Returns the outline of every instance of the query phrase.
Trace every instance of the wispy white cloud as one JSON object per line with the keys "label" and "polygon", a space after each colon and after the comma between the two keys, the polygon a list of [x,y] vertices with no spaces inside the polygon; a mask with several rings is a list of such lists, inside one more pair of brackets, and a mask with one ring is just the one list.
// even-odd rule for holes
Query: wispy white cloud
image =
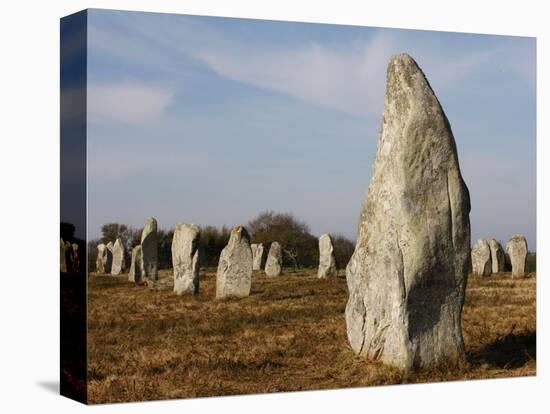
{"label": "wispy white cloud", "polygon": [[94,83],[88,84],[87,106],[88,104],[88,114],[90,122],[100,123],[112,121],[134,126],[146,124],[158,119],[173,100],[173,93],[165,88],[140,82],[126,82]]}
{"label": "wispy white cloud", "polygon": [[376,36],[366,45],[339,50],[318,44],[314,44],[281,50],[247,50],[243,48],[235,48],[229,51],[211,48],[198,51],[195,56],[206,63],[219,75],[263,89],[285,94],[312,104],[355,115],[363,115],[370,112],[379,112],[383,98],[385,63],[391,52],[391,42],[383,36]]}
{"label": "wispy white cloud", "polygon": [[[498,61],[501,69],[506,69],[531,78],[532,71],[504,55],[514,44],[505,44],[495,48],[488,47],[462,51],[446,51],[425,42],[419,42],[406,31],[375,30],[370,37],[357,38],[352,44],[316,43],[302,43],[251,45],[244,38],[231,35],[213,25],[190,18],[170,19],[162,15],[133,15],[125,17],[121,15],[119,24],[127,29],[111,33],[106,28],[90,27],[90,36],[92,48],[147,68],[154,62],[157,69],[178,77],[179,64],[183,56],[203,63],[220,76],[265,90],[280,93],[311,104],[354,115],[379,116],[382,112],[386,67],[389,58],[393,53],[409,52],[426,72],[436,92],[459,90],[464,80],[483,66]],[[200,33],[200,41],[194,41],[196,33]],[[138,34],[141,42],[130,39]],[[147,40],[149,47],[143,46],[143,40]]]}

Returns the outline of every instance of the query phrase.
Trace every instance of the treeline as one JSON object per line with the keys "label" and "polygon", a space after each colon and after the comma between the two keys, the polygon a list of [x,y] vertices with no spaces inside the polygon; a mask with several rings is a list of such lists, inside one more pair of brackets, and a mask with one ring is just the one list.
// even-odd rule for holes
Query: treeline
{"label": "treeline", "polygon": [[[283,266],[301,268],[318,266],[319,258],[318,238],[311,234],[309,226],[304,222],[297,219],[291,214],[265,211],[249,222],[245,226],[251,237],[251,243],[263,243],[267,254],[272,241],[278,241],[283,249]],[[88,265],[90,270],[95,270],[95,260],[97,256],[97,245],[101,243],[106,244],[120,238],[126,249],[126,263],[129,263],[132,248],[140,244],[142,228],[135,229],[121,223],[106,223],[101,228],[102,238],[89,241]],[[213,226],[203,226],[201,230],[201,267],[217,267],[219,256],[229,239],[231,228],[224,226],[220,228]],[[335,256],[338,268],[345,268],[354,250],[355,242],[341,235],[332,235]],[[159,269],[167,269],[172,267],[171,256],[171,248],[174,230],[159,229],[157,233],[159,242]]]}

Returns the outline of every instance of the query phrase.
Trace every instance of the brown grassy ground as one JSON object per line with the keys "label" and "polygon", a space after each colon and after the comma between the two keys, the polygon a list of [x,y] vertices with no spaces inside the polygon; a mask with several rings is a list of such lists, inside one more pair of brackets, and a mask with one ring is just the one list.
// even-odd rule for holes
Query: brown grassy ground
{"label": "brown grassy ground", "polygon": [[[128,283],[125,275],[116,277],[89,275],[89,348],[88,357],[89,401],[97,403],[335,388],[374,385],[536,375],[535,274],[525,279],[511,279],[508,274],[494,275],[490,278],[470,277],[463,319],[463,328],[469,363],[458,369],[410,374],[356,357],[348,346],[343,315],[347,298],[345,277],[319,281],[312,270],[285,274],[278,278],[268,279],[260,272],[255,273],[250,297],[238,300],[215,301],[215,272],[201,274],[201,291],[197,297],[178,297],[168,291],[154,291]],[[171,272],[163,271],[161,276],[169,276]]]}

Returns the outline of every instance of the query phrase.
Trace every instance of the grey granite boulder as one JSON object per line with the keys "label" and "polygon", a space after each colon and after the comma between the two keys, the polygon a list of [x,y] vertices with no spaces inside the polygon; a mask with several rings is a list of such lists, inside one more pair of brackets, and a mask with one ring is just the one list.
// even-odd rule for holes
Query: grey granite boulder
{"label": "grey granite boulder", "polygon": [[386,92],[381,130],[367,194],[361,209],[356,247],[346,269],[349,296],[345,313],[348,339],[354,352],[371,360],[378,361],[406,370],[458,365],[465,355],[461,326],[461,317],[470,258],[470,203],[468,190],[461,176],[454,136],[443,110],[424,74],[413,59],[407,54],[392,55],[388,66]]}
{"label": "grey granite boulder", "polygon": [[503,249],[500,243],[495,239],[493,238],[489,240],[489,244],[491,255],[492,273],[497,273],[504,272],[505,266],[505,254]]}
{"label": "grey granite boulder", "polygon": [[174,281],[173,290],[177,295],[192,294],[198,293],[199,287],[199,253],[200,231],[197,225],[180,223],[176,225],[171,249],[174,275]]}
{"label": "grey granite boulder", "polygon": [[261,270],[262,267],[265,261],[265,252],[264,247],[262,243],[257,243],[259,244],[251,244],[251,247],[253,255],[253,270]]}
{"label": "grey granite boulder", "polygon": [[251,287],[252,275],[252,267],[253,261],[249,235],[245,228],[241,226],[237,226],[232,229],[228,243],[222,251],[220,255],[217,272],[216,285],[216,298],[239,297],[244,297],[249,296]]}
{"label": "grey granite boulder", "polygon": [[97,247],[96,269],[97,274],[98,273],[105,273],[104,262],[105,264],[106,245],[102,243],[100,243]]}
{"label": "grey granite boulder", "polygon": [[109,241],[106,246],[104,252],[103,261],[104,273],[109,274],[111,273],[112,262],[113,256],[113,242]]}
{"label": "grey granite boulder", "polygon": [[328,234],[323,234],[319,239],[319,257],[318,278],[325,278],[329,277],[336,276],[337,272],[333,245],[332,244],[332,237]]}
{"label": "grey granite boulder", "polygon": [[147,221],[143,229],[141,237],[142,255],[144,275],[148,280],[155,281],[158,279],[158,246],[157,223],[156,218],[150,217]]}
{"label": "grey granite boulder", "polygon": [[280,244],[276,242],[272,242],[268,253],[265,265],[265,273],[267,277],[275,277],[280,275],[282,270],[282,248]]}
{"label": "grey granite boulder", "polygon": [[489,244],[485,239],[478,239],[478,240],[471,250],[472,268],[472,273],[476,275],[486,276],[490,276],[492,272],[492,268],[491,251]]}
{"label": "grey granite boulder", "polygon": [[507,251],[509,255],[512,268],[512,277],[521,277],[525,275],[526,261],[528,250],[527,242],[524,236],[520,234],[515,234],[509,241],[507,245]]}
{"label": "grey granite boulder", "polygon": [[124,247],[120,238],[117,238],[113,246],[112,251],[112,258],[111,275],[118,275],[125,270],[125,251]]}
{"label": "grey granite boulder", "polygon": [[128,280],[137,284],[141,283],[143,279],[143,271],[142,250],[141,245],[137,245],[132,249],[130,265]]}

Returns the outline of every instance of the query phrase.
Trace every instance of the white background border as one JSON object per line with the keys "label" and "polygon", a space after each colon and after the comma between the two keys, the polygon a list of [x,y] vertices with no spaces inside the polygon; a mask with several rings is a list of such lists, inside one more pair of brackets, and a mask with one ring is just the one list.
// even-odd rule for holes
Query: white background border
{"label": "white background border", "polygon": [[550,12],[545,9],[545,1],[423,1],[346,1],[272,0],[266,1],[224,0],[126,0],[95,1],[57,0],[53,2],[2,1],[0,17],[0,143],[1,216],[0,277],[4,280],[0,289],[1,332],[0,347],[0,412],[36,411],[77,412],[85,407],[57,395],[53,385],[58,382],[59,352],[59,281],[58,277],[59,197],[59,18],[88,7],[316,22],[528,36],[537,36],[537,209],[538,349],[536,378],[510,379],[363,388],[332,391],[292,393],[99,406],[91,409],[103,412],[199,412],[235,410],[258,413],[308,411],[337,413],[341,411],[390,412],[399,411],[430,413],[497,412],[501,413],[540,412],[550,409],[549,399],[547,322],[549,313],[545,252],[548,221],[543,213],[547,196],[542,184],[549,178],[550,163],[543,165],[549,149],[541,137],[548,135],[549,99],[549,42]]}

